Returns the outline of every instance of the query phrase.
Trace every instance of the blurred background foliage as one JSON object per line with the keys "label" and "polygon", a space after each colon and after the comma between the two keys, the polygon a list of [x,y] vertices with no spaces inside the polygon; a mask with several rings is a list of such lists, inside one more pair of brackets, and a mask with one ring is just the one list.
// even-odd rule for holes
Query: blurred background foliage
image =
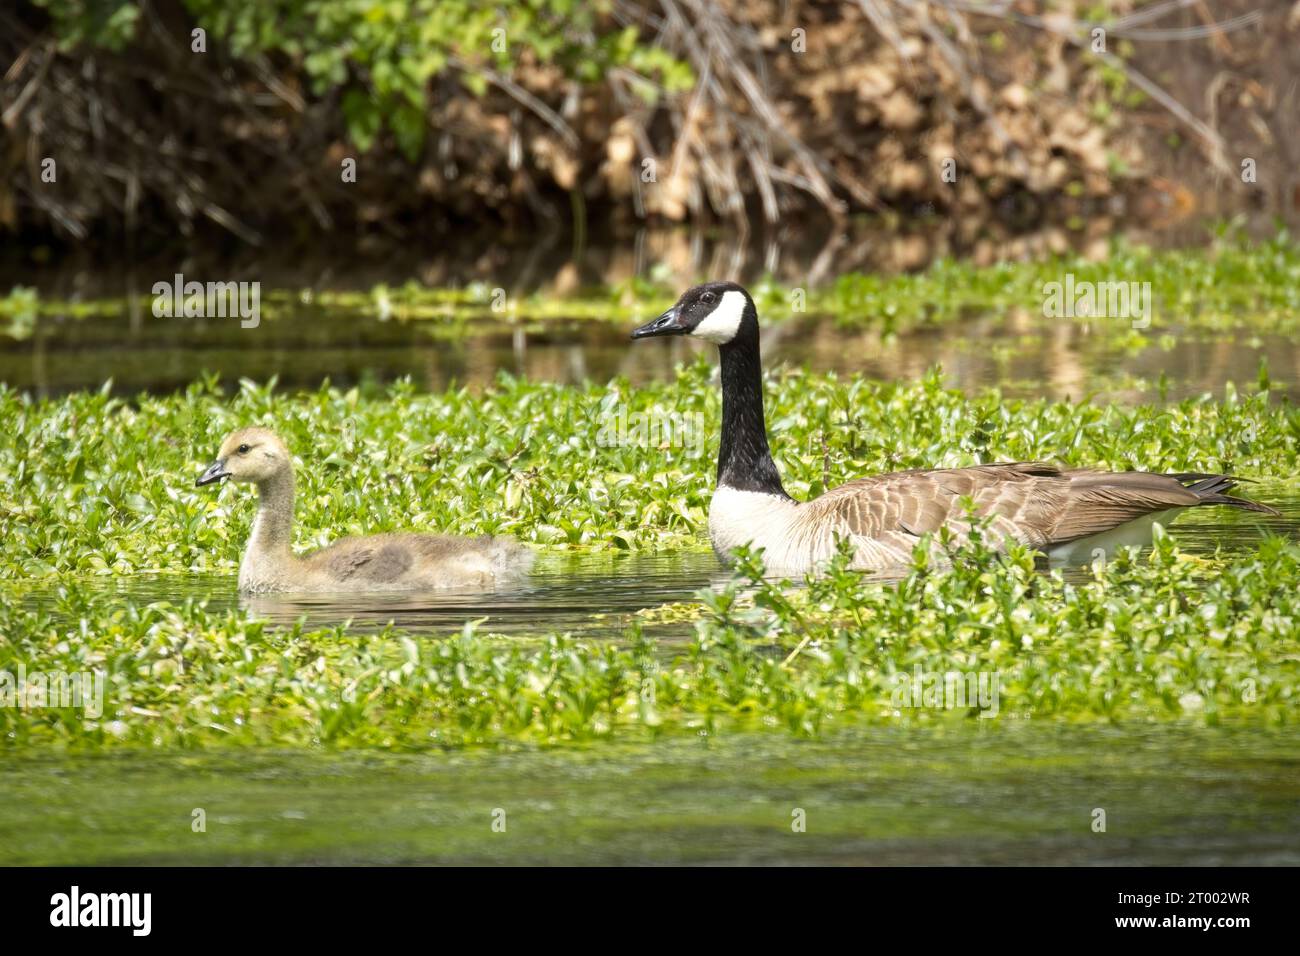
{"label": "blurred background foliage", "polygon": [[[1300,165],[1291,154],[1300,110],[1300,3],[1255,7],[1245,0],[1190,5],[1180,0],[1023,0],[1014,4],[904,0],[815,3],[803,0],[131,0],[19,0],[0,12],[0,124],[0,228],[32,245],[93,242],[104,251],[159,249],[177,235],[244,247],[319,247],[320,229],[332,230],[338,245],[397,244],[457,228],[528,241],[537,227],[618,234],[650,224],[805,227],[865,216],[933,220],[952,240],[899,256],[898,267],[913,268],[938,252],[976,253],[982,239],[1032,236],[1019,253],[1061,252],[1108,236],[1122,217],[1158,225],[1246,210],[1292,219],[1300,208]],[[359,163],[355,182],[343,182],[339,167],[351,158]],[[1258,179],[1241,182],[1243,156],[1259,167]],[[41,178],[50,159],[58,164],[57,186]]]}
{"label": "blurred background foliage", "polygon": [[[521,55],[558,66],[566,78],[582,83],[598,83],[611,68],[623,67],[660,80],[664,89],[675,92],[688,88],[694,80],[690,69],[660,48],[640,43],[635,26],[595,34],[596,20],[609,4],[566,0],[530,0],[506,4],[476,0],[181,0],[196,25],[242,61],[267,54],[282,54],[295,64],[315,97],[340,89],[348,137],[362,152],[371,149],[381,129],[388,129],[403,152],[414,161],[425,144],[429,81],[448,72],[457,72],[466,90],[480,97],[486,93],[491,70],[509,74]],[[86,44],[121,53],[134,41],[141,21],[139,3],[98,0],[33,0],[49,12],[61,51],[71,54]],[[652,103],[660,86],[645,82],[637,88]]]}

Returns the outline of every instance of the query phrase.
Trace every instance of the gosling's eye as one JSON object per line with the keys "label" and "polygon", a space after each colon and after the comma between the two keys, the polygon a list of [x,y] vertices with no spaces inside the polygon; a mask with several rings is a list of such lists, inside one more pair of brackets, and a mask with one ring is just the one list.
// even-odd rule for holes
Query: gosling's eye
{"label": "gosling's eye", "polygon": [[713,292],[706,292],[701,295],[701,302],[708,304],[713,302],[715,297]]}
{"label": "gosling's eye", "polygon": [[237,450],[239,454],[246,454],[250,449],[247,444],[241,444]]}

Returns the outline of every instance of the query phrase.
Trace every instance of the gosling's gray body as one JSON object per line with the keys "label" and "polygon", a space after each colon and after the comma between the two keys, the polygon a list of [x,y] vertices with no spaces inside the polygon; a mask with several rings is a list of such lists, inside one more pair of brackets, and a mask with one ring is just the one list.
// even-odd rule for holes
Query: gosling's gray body
{"label": "gosling's gray body", "polygon": [[292,535],[295,488],[291,458],[282,441],[267,429],[249,428],[234,432],[223,442],[221,454],[200,480],[202,484],[225,477],[257,485],[260,503],[239,573],[239,589],[246,593],[305,592],[403,591],[461,588],[486,589],[521,577],[530,570],[534,556],[530,550],[510,538],[485,536],[477,538],[411,533],[402,533],[344,538],[320,550],[299,557],[292,552]]}

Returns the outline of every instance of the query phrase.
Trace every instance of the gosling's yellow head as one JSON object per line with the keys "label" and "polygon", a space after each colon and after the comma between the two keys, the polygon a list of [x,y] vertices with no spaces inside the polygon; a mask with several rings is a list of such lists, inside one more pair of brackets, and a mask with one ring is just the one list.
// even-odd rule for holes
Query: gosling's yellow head
{"label": "gosling's yellow head", "polygon": [[274,433],[262,427],[248,427],[231,432],[222,442],[217,458],[196,480],[197,487],[228,478],[236,482],[258,484],[291,467],[291,456],[283,441]]}

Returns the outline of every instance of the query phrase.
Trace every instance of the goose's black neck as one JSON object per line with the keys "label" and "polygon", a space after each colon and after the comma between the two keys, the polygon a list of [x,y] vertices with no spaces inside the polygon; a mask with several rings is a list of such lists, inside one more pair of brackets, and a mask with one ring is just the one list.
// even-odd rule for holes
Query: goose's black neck
{"label": "goose's black neck", "polygon": [[747,323],[735,339],[720,347],[723,414],[717,478],[718,486],[788,497],[783,487],[767,441],[763,404],[761,361],[756,323]]}

